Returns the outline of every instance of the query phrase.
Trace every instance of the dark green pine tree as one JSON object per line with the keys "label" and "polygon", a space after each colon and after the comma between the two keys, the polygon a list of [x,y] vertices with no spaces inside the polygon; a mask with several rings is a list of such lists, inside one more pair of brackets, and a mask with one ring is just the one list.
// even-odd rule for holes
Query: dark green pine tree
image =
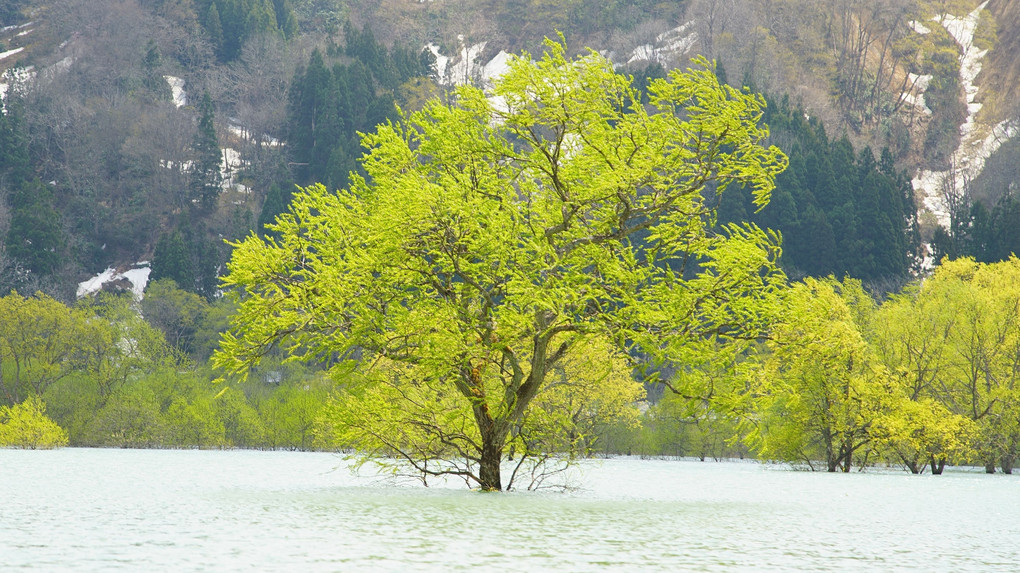
{"label": "dark green pine tree", "polygon": [[153,255],[151,265],[150,281],[162,279],[172,279],[181,289],[194,292],[196,283],[191,258],[190,249],[181,231],[177,229],[172,233],[162,235],[157,242]]}
{"label": "dark green pine tree", "polygon": [[23,126],[23,103],[15,85],[9,89],[5,102],[0,107],[0,183],[9,190],[17,190],[31,178],[31,166],[27,143]]}
{"label": "dark green pine tree", "polygon": [[982,262],[998,262],[1020,253],[1020,202],[1012,191],[1007,190],[996,202],[990,212],[981,201],[975,201],[970,210],[970,218],[966,236],[956,239],[956,246],[959,256],[972,256]]}
{"label": "dark green pine tree", "polygon": [[275,8],[270,0],[253,0],[247,8],[246,22],[241,40],[241,46],[247,39],[264,34],[269,34],[277,31],[278,27]]}
{"label": "dark green pine tree", "polygon": [[[899,282],[908,275],[919,244],[916,212],[909,178],[903,173],[897,173],[891,153],[885,149],[877,163],[869,148],[856,153],[846,136],[830,142],[819,120],[806,117],[803,109],[793,106],[786,97],[776,101],[769,101],[764,120],[770,127],[772,141],[788,153],[790,165],[777,179],[771,202],[755,214],[748,195],[743,193],[741,205],[722,204],[720,210],[720,222],[741,216],[741,206],[749,219],[762,227],[781,231],[784,243],[781,263],[791,276],[850,275],[876,285],[887,286]],[[958,247],[946,243],[943,236],[937,246],[943,250]]]}
{"label": "dark green pine tree", "polygon": [[367,119],[369,108],[376,96],[376,87],[369,68],[360,61],[356,60],[347,67],[347,74],[346,81],[349,91],[349,105],[350,113],[349,118],[350,126],[347,131],[352,137],[357,131],[365,132],[375,125],[368,125]]}
{"label": "dark green pine tree", "polygon": [[7,191],[10,215],[10,223],[4,241],[7,253],[18,260],[27,268],[39,275],[46,275],[55,271],[60,264],[65,250],[65,241],[60,214],[56,209],[53,191],[33,177],[30,157],[23,127],[23,104],[16,86],[12,86],[7,95],[6,101],[0,107],[0,189]]}
{"label": "dark green pine tree", "polygon": [[210,2],[209,6],[205,14],[203,21],[203,26],[216,54],[221,60],[225,58],[225,40],[224,31],[219,11],[215,2]]}
{"label": "dark green pine tree", "polygon": [[218,271],[219,266],[224,262],[225,256],[221,251],[223,245],[222,241],[209,238],[208,232],[201,234],[192,234],[191,239],[191,249],[193,267],[195,271],[195,292],[209,300],[215,298],[219,282]]}
{"label": "dark green pine tree", "polygon": [[142,64],[143,70],[143,84],[156,101],[170,101],[172,93],[166,81],[161,72],[162,60],[161,54],[155,41],[150,39],[146,47],[146,52],[143,58]]}
{"label": "dark green pine tree", "polygon": [[222,159],[214,124],[214,107],[208,92],[205,92],[200,102],[198,128],[192,148],[193,154],[193,161],[189,185],[191,200],[205,211],[211,211],[215,206],[219,196],[222,180],[220,168]]}
{"label": "dark green pine tree", "polygon": [[27,0],[5,0],[0,3],[0,27],[19,23],[25,20],[22,10],[27,3]]}
{"label": "dark green pine tree", "polygon": [[330,167],[330,161],[334,156],[334,150],[343,140],[343,122],[340,113],[340,98],[336,91],[332,73],[326,67],[320,51],[316,49],[311,55],[308,67],[296,74],[291,86],[288,105],[288,149],[297,181],[302,184],[317,182],[328,183],[326,175]]}
{"label": "dark green pine tree", "polygon": [[9,254],[20,261],[33,272],[39,275],[47,275],[57,270],[62,260],[65,249],[65,242],[61,224],[61,215],[55,208],[53,194],[49,187],[36,180],[22,185],[12,194],[11,207],[11,218],[6,240],[6,247]]}
{"label": "dark green pine tree", "polygon": [[298,31],[298,24],[292,8],[288,0],[273,0],[273,5],[277,24],[284,37],[289,39],[295,36]]}
{"label": "dark green pine tree", "polygon": [[214,2],[218,8],[222,30],[222,48],[219,54],[221,61],[227,62],[233,60],[239,56],[245,37],[246,27],[248,23],[247,4],[244,0],[218,0]]}
{"label": "dark green pine tree", "polygon": [[257,224],[257,229],[260,234],[264,235],[275,236],[274,233],[266,229],[266,225],[274,222],[278,216],[286,211],[292,197],[292,193],[287,186],[282,186],[275,183],[270,186],[260,215]]}

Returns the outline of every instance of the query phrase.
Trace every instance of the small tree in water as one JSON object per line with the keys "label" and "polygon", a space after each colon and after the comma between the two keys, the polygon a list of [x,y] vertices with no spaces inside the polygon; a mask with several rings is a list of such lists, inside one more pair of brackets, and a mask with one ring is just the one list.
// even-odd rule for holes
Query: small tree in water
{"label": "small tree in water", "polygon": [[[302,359],[348,359],[333,369],[345,384],[337,400],[352,407],[335,408],[328,424],[345,429],[346,445],[388,463],[403,464],[424,475],[457,474],[485,491],[504,489],[500,466],[507,456],[535,458],[562,448],[577,408],[554,408],[573,369],[562,366],[572,359],[607,365],[574,375],[619,385],[613,362],[637,349],[654,359],[696,364],[722,349],[737,352],[766,326],[773,310],[772,293],[785,279],[777,267],[778,238],[752,226],[730,226],[721,233],[714,232],[716,196],[732,184],[749,186],[759,207],[765,205],[787,158],[776,148],[762,146],[768,130],[758,126],[764,100],[719,84],[706,61],[650,85],[650,113],[627,77],[615,74],[611,62],[594,53],[568,61],[564,46],[550,41],[541,61],[517,57],[489,97],[470,85],[458,88],[454,104],[436,102],[364,137],[366,180],[353,175],[349,189],[333,194],[320,185],[302,190],[272,228],[276,236],[252,236],[236,245],[224,284],[240,296],[240,308],[213,361],[221,368],[244,376],[275,343]],[[562,428],[547,439],[528,429],[537,418],[543,428]],[[613,351],[596,352],[608,340]]]}

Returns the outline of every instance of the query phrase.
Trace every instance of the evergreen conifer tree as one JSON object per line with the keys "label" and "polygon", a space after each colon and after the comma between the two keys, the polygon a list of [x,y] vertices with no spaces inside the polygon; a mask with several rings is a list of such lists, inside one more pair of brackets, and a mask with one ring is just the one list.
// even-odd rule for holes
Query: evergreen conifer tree
{"label": "evergreen conifer tree", "polygon": [[215,2],[211,2],[204,18],[204,27],[213,46],[216,53],[221,59],[224,58],[225,43],[224,32],[219,11]]}
{"label": "evergreen conifer tree", "polygon": [[198,123],[198,129],[193,145],[193,161],[190,184],[191,198],[193,203],[197,202],[202,209],[208,211],[214,208],[219,195],[222,178],[220,168],[222,159],[214,124],[214,107],[208,92],[204,92],[199,108],[200,115]]}
{"label": "evergreen conifer tree", "polygon": [[154,40],[150,39],[146,47],[146,52],[143,58],[142,66],[144,75],[143,80],[143,84],[149,91],[157,101],[170,101],[172,94],[166,81],[161,73],[162,57],[157,45]]}
{"label": "evergreen conifer tree", "polygon": [[265,227],[266,225],[274,222],[279,215],[285,212],[292,196],[293,192],[285,189],[285,187],[274,183],[269,189],[260,215],[257,224],[257,229],[260,234],[265,235],[276,235]]}
{"label": "evergreen conifer tree", "polygon": [[172,279],[182,290],[195,291],[195,280],[191,260],[190,250],[180,230],[175,230],[170,234],[164,234],[157,242],[152,259],[150,281],[154,281],[162,279]]}
{"label": "evergreen conifer tree", "polygon": [[12,195],[11,206],[11,220],[6,239],[6,247],[9,254],[22,262],[25,266],[38,275],[47,275],[55,271],[60,264],[64,250],[65,243],[61,225],[61,214],[55,209],[53,194],[49,187],[36,180],[19,186]]}

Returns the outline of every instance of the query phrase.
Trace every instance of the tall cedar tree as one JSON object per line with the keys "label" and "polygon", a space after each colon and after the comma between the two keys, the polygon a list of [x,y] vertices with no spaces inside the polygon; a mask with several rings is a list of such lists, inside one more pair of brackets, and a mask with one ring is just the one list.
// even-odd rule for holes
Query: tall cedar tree
{"label": "tall cedar tree", "polygon": [[222,178],[220,169],[222,158],[214,123],[214,107],[208,92],[204,92],[199,108],[198,130],[193,145],[193,161],[190,182],[191,200],[196,203],[205,211],[210,211],[215,207],[221,187]]}

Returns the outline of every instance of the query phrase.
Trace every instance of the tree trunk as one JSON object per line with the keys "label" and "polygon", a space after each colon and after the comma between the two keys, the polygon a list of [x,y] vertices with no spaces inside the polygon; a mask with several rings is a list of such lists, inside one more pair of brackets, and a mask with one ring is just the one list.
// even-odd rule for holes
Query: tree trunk
{"label": "tree trunk", "polygon": [[484,432],[482,438],[483,442],[481,455],[479,465],[479,476],[480,486],[483,491],[502,491],[500,463],[501,465],[502,451],[503,445],[501,440],[497,440],[493,432]]}
{"label": "tree trunk", "polygon": [[940,475],[943,473],[946,462],[945,457],[937,459],[933,457],[930,460],[930,465],[933,475]]}
{"label": "tree trunk", "polygon": [[1014,456],[1010,455],[1002,457],[1001,464],[1001,468],[1004,474],[1011,475],[1013,472]]}
{"label": "tree trunk", "polygon": [[985,464],[985,472],[988,474],[994,474],[996,470],[995,468],[995,464],[994,460],[990,461],[986,461]]}
{"label": "tree trunk", "polygon": [[837,471],[838,459],[834,450],[832,436],[828,429],[823,429],[822,434],[823,441],[825,445],[826,459],[827,471],[833,473]]}
{"label": "tree trunk", "polygon": [[911,473],[916,475],[921,473],[923,466],[917,456],[910,458],[907,457],[901,453],[899,455],[904,464]]}

